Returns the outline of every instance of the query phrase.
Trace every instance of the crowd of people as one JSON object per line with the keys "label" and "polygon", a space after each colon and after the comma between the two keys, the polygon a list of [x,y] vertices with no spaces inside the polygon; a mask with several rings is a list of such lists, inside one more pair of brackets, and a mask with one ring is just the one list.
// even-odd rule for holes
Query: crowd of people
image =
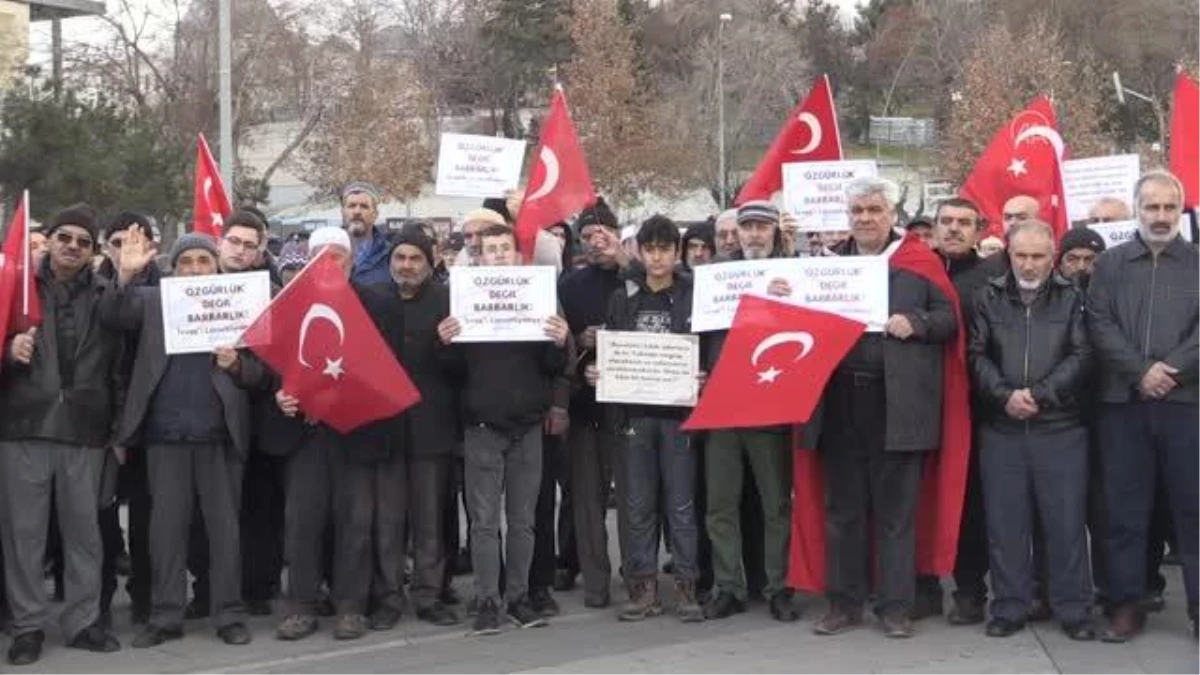
{"label": "crowd of people", "polygon": [[[181,639],[187,621],[209,616],[224,643],[240,646],[254,639],[245,616],[278,614],[277,639],[307,639],[330,617],[335,640],[392,629],[411,608],[418,620],[447,628],[468,621],[473,635],[496,634],[503,623],[536,628],[560,611],[554,596],[581,586],[584,606],[603,611],[622,587],[616,618],[637,622],[670,610],[683,622],[727,619],[761,598],[771,618],[793,623],[808,604],[789,583],[796,452],[818,453],[824,489],[825,609],[811,629],[832,636],[861,626],[869,604],[888,638],[912,637],[915,621],[944,614],[951,625],[985,624],[987,636],[1010,637],[1032,621],[1056,619],[1071,639],[1125,642],[1143,630],[1147,612],[1162,610],[1164,552],[1181,562],[1193,636],[1197,613],[1200,256],[1180,234],[1183,190],[1171,173],[1142,175],[1131,204],[1107,199],[1093,208],[1093,222],[1137,218],[1137,235],[1112,250],[1087,226],[1059,234],[1037,218],[1038,201],[1017,195],[1004,206],[1002,250],[985,256],[979,244],[988,227],[977,205],[959,197],[941,202],[932,218],[899,222],[897,186],[884,179],[858,178],[847,187],[849,230],[809,236],[770,202],[752,200],[685,231],[660,214],[625,232],[604,200],[539,235],[533,262],[558,267],[558,314],[545,321],[545,342],[455,342],[463,326],[450,312],[449,267],[523,265],[512,221],[520,200],[489,199],[445,239],[423,222],[390,233],[377,224],[380,195],[372,185],[352,183],[341,192],[343,227],[325,227],[270,254],[263,214],[245,208],[226,219],[220,239],[189,232],[161,252],[150,215],[124,212],[104,223],[83,204],[55,214],[32,241],[43,321],[5,337],[0,375],[0,518],[9,663],[24,666],[40,659],[51,609],[44,577],[51,569],[64,644],[99,653],[119,650],[112,619],[117,578],[126,576],[137,649]],[[816,416],[805,425],[684,432],[685,407],[597,403],[597,330],[691,333],[692,272],[701,265],[800,256],[888,256],[919,238],[939,277],[892,269],[885,331],[864,334],[833,373]],[[343,433],[305,414],[299,401],[251,351],[222,346],[211,354],[165,354],[161,278],[268,270],[277,292],[322,251],[340,265],[380,334],[421,392],[421,402],[401,414]],[[917,562],[918,491],[924,465],[940,449],[946,368],[959,368],[970,387],[971,448],[953,581],[921,575]],[[700,386],[721,355],[727,331],[702,334]],[[620,556],[610,559],[606,514],[615,507]],[[474,597],[460,599],[450,581],[473,573]],[[768,292],[784,297],[796,290],[778,279]],[[961,338],[965,360],[943,358]],[[671,575],[673,593],[659,590],[660,572]]]}

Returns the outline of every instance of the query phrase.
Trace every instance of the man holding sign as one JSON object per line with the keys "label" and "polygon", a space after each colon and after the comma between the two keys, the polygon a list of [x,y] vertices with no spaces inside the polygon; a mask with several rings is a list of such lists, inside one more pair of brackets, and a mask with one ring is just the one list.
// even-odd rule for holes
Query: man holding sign
{"label": "man holding sign", "polygon": [[[140,331],[130,387],[119,426],[117,443],[123,447],[145,447],[151,501],[150,547],[153,610],[147,629],[132,642],[135,647],[151,647],[182,638],[187,584],[186,565],[189,529],[197,500],[207,529],[211,570],[211,608],[220,638],[229,645],[250,643],[241,596],[240,534],[238,520],[243,472],[250,443],[251,423],[250,402],[245,388],[258,386],[266,376],[258,361],[228,347],[217,347],[214,353],[167,354],[164,306],[160,289],[133,285],[156,255],[140,228],[129,227],[118,268],[117,288],[107,289],[98,310],[103,321],[127,331]],[[171,263],[176,277],[198,277],[218,274],[218,245],[207,235],[192,233],[178,238],[171,252]],[[208,284],[215,294],[221,284]]]}
{"label": "man holding sign", "polygon": [[[624,475],[617,478],[626,482],[625,498],[629,516],[628,547],[622,551],[630,599],[620,612],[620,620],[635,621],[663,613],[657,590],[657,555],[660,529],[669,532],[678,603],[675,611],[682,622],[697,622],[705,620],[696,593],[698,539],[694,497],[696,466],[689,438],[679,428],[689,408],[682,405],[631,405],[623,406],[628,444]],[[603,338],[625,332],[689,334],[692,286],[689,278],[681,278],[675,270],[681,239],[677,225],[663,216],[654,216],[640,227],[637,241],[646,272],[645,281],[629,282],[626,288],[617,290],[610,300],[606,327],[615,333],[602,332],[601,355],[607,357]],[[659,352],[639,366],[666,371],[675,357],[690,358],[692,363],[680,363],[671,370],[694,368],[699,356],[694,344],[689,353]],[[590,363],[585,371],[588,382],[602,394],[606,388],[602,378],[616,378],[618,364],[605,358],[599,366]],[[696,382],[689,383],[690,399],[695,397]],[[661,513],[666,513],[668,528],[658,522]],[[659,504],[660,481],[666,504]]]}
{"label": "man holding sign", "polygon": [[[472,631],[479,636],[498,633],[501,619],[499,584],[500,566],[499,536],[501,507],[507,516],[506,586],[507,618],[522,627],[545,626],[545,620],[531,606],[527,591],[534,546],[534,517],[541,481],[543,419],[552,408],[566,411],[570,385],[565,374],[572,361],[568,325],[561,316],[552,315],[543,322],[545,341],[473,342],[462,346],[466,367],[462,394],[465,429],[464,441],[466,498],[470,522],[471,551],[479,609]],[[513,229],[495,224],[479,233],[481,265],[491,267],[519,266],[521,259]],[[463,332],[463,323],[453,315],[438,324],[438,337],[447,346]]]}

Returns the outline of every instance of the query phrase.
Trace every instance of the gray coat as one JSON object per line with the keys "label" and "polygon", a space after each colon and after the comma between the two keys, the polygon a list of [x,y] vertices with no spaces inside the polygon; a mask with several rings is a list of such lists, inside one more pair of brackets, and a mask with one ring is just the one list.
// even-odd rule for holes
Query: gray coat
{"label": "gray coat", "polygon": [[[884,345],[884,378],[886,394],[886,432],[885,449],[889,451],[927,451],[941,447],[944,347],[946,342],[953,339],[959,327],[950,300],[928,281],[907,271],[891,269],[889,273],[889,315],[901,314],[908,317],[915,332],[907,341],[886,337]],[[822,430],[822,407],[818,406],[809,423],[802,427],[804,448],[817,448]]]}
{"label": "gray coat", "polygon": [[1100,400],[1111,404],[1132,401],[1142,377],[1154,362],[1162,361],[1181,371],[1174,377],[1180,384],[1165,397],[1164,401],[1196,404],[1200,399],[1200,342],[1198,338],[1198,311],[1200,304],[1200,256],[1196,247],[1177,236],[1156,259],[1139,237],[1108,250],[1097,259],[1089,287],[1088,324],[1098,359],[1101,381]]}
{"label": "gray coat", "polygon": [[[126,447],[139,444],[142,428],[153,396],[169,363],[165,347],[160,289],[151,287],[129,286],[121,287],[113,286],[105,290],[99,305],[100,320],[113,328],[128,331],[140,331],[134,362],[132,378],[117,431],[117,443]],[[252,424],[250,397],[246,389],[257,387],[266,381],[265,372],[260,363],[250,355],[243,353],[237,379],[212,365],[212,383],[224,410],[224,419],[235,449],[244,457],[249,453]]]}

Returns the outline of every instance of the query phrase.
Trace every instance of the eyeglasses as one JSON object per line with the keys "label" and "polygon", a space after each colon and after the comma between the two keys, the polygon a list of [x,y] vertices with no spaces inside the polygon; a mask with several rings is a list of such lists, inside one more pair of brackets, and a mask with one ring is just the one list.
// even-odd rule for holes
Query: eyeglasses
{"label": "eyeglasses", "polygon": [[249,241],[243,240],[235,236],[230,235],[224,237],[224,240],[233,246],[240,248],[247,252],[255,252],[258,248],[258,243]]}
{"label": "eyeglasses", "polygon": [[59,232],[55,234],[55,241],[61,245],[66,246],[74,244],[81,248],[89,249],[93,248],[94,244],[93,239],[85,235],[75,235],[65,232]]}

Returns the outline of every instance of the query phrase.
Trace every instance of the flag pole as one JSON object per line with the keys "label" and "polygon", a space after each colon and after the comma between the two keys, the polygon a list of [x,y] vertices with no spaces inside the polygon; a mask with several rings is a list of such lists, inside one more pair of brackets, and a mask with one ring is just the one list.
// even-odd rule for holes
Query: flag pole
{"label": "flag pole", "polygon": [[26,271],[22,279],[22,313],[27,323],[29,318],[29,303],[30,285],[29,281],[31,274],[36,274],[37,270],[32,270],[32,250],[30,245],[31,235],[29,212],[29,193],[27,189],[23,191],[21,206],[22,212],[22,221],[21,225],[23,233],[22,242],[25,250],[21,254],[25,256],[25,263],[24,267]]}

